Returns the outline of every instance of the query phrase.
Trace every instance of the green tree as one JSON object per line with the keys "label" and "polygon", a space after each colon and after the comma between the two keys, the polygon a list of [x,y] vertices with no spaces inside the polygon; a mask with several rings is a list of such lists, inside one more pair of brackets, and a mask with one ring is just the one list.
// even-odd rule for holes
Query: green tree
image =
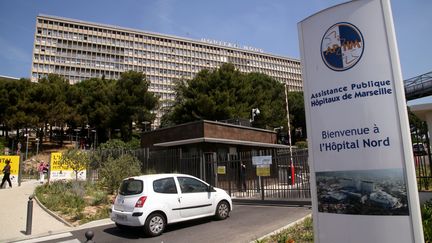
{"label": "green tree", "polygon": [[[34,109],[40,118],[36,120],[40,126],[44,127],[44,124],[49,123],[51,126],[56,125],[61,128],[61,134],[62,136],[65,123],[74,123],[80,120],[80,116],[77,112],[76,106],[81,101],[76,91],[76,87],[70,85],[68,81],[59,75],[54,74],[50,74],[45,78],[40,79],[30,94],[33,109]],[[61,137],[60,141],[62,142],[63,138]],[[50,134],[50,139],[52,136],[51,132]]]}
{"label": "green tree", "polygon": [[162,125],[179,124],[202,119],[213,120],[222,120],[234,118],[239,118],[250,119],[252,108],[259,108],[261,112],[256,118],[252,126],[271,129],[286,124],[286,114],[284,102],[284,94],[283,85],[277,81],[266,75],[257,73],[244,74],[235,69],[232,64],[224,64],[219,69],[213,70],[202,70],[192,80],[181,80],[176,85],[176,99],[173,107],[162,119]]}
{"label": "green tree", "polygon": [[259,108],[260,113],[255,119],[253,126],[267,129],[271,129],[282,126],[287,123],[284,85],[265,74],[257,73],[249,73],[247,75],[248,85],[252,87],[250,93],[245,95],[249,104],[252,104],[248,111],[250,112],[251,108]]}
{"label": "green tree", "polygon": [[132,123],[140,124],[145,121],[151,121],[156,117],[151,111],[156,109],[158,105],[158,98],[152,93],[148,91],[149,83],[146,79],[144,74],[133,71],[129,71],[122,74],[120,79],[116,81],[112,102],[113,106],[113,113],[111,127],[120,129],[123,141],[129,141],[132,137]]}
{"label": "green tree", "polygon": [[95,128],[96,135],[99,141],[106,141],[108,132],[111,126],[111,122],[113,118],[114,111],[112,103],[112,100],[114,96],[115,82],[114,80],[110,80],[95,78],[82,81],[76,85],[81,98],[81,101],[78,106],[78,110],[81,115],[83,123],[88,124],[91,128]]}
{"label": "green tree", "polygon": [[139,175],[141,171],[140,163],[138,159],[129,154],[125,154],[117,158],[109,157],[100,170],[99,175],[101,179],[100,180],[101,185],[105,187],[109,193],[114,193],[117,188],[119,187],[122,180],[128,177],[135,176]]}
{"label": "green tree", "polygon": [[86,151],[81,150],[77,149],[69,149],[63,153],[59,163],[63,166],[64,165],[72,169],[75,173],[76,181],[78,180],[78,174],[79,172],[87,169],[90,163],[90,157],[88,152]]}
{"label": "green tree", "polygon": [[[291,124],[292,124],[291,128],[292,128],[291,134],[293,135],[294,139],[293,143],[294,143],[299,140],[303,140],[307,136],[306,131],[306,121],[305,114],[304,101],[303,92],[289,92],[288,95],[289,111]],[[297,133],[296,132],[297,128],[299,130],[301,129],[302,133],[301,134]]]}
{"label": "green tree", "polygon": [[13,80],[5,82],[3,86],[5,92],[1,95],[5,96],[3,99],[3,103],[7,106],[4,110],[4,114],[3,119],[4,123],[8,128],[17,130],[17,137],[20,137],[18,130],[24,128],[28,128],[32,126],[32,119],[33,119],[30,102],[28,98],[29,97],[28,93],[32,86],[32,83],[27,79],[21,79],[19,80]]}

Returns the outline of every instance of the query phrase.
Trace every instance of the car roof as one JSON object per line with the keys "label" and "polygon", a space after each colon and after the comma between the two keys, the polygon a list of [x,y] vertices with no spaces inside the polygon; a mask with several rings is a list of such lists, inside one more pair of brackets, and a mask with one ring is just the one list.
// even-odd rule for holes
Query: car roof
{"label": "car roof", "polygon": [[125,178],[124,180],[130,179],[143,180],[154,180],[162,178],[177,176],[180,176],[193,177],[193,176],[185,174],[173,173],[164,173],[160,174],[153,174],[143,175],[131,177]]}

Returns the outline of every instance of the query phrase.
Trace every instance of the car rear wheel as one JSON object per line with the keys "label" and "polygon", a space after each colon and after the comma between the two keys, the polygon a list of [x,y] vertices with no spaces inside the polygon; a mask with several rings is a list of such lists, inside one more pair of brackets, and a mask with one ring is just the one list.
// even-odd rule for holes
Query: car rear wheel
{"label": "car rear wheel", "polygon": [[229,204],[225,201],[221,201],[217,206],[215,215],[216,219],[221,220],[226,219],[229,215],[230,210],[229,208]]}
{"label": "car rear wheel", "polygon": [[156,236],[160,235],[164,231],[166,224],[166,222],[164,216],[158,213],[153,213],[148,217],[144,226],[144,230],[146,234],[153,237]]}

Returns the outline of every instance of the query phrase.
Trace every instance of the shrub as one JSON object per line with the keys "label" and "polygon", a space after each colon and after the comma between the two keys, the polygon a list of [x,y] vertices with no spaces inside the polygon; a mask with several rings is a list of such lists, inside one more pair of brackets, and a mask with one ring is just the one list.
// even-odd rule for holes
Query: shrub
{"label": "shrub", "polygon": [[423,206],[421,208],[422,219],[423,225],[424,237],[425,242],[432,242],[432,200],[428,200],[430,201],[425,202]]}
{"label": "shrub", "polygon": [[116,159],[109,157],[100,170],[99,174],[100,180],[101,185],[105,187],[109,193],[114,193],[119,186],[121,182],[124,178],[139,175],[141,171],[140,165],[140,161],[131,155],[125,154]]}
{"label": "shrub", "polygon": [[277,234],[273,235],[268,238],[263,239],[258,242],[281,242],[285,243],[306,242],[313,242],[313,222],[311,217],[307,217],[301,222],[296,224],[291,227],[284,230]]}
{"label": "shrub", "polygon": [[51,210],[56,211],[76,217],[82,210],[84,208],[85,204],[83,197],[84,193],[84,187],[83,182],[69,181],[70,182],[57,181],[50,184],[43,185],[36,188],[36,195],[41,202],[44,205]]}
{"label": "shrub", "polygon": [[295,143],[295,147],[296,145],[299,149],[303,149],[308,147],[308,145],[306,141],[299,141]]}
{"label": "shrub", "polygon": [[[65,181],[55,181],[54,183],[42,185],[36,188],[35,193],[39,200],[49,209],[58,213],[63,217],[70,221],[79,221],[80,224],[94,220],[109,217],[109,212],[110,204],[108,201],[108,197],[107,193],[99,188],[96,184],[89,182]],[[91,213],[87,212],[85,208],[92,207]]]}

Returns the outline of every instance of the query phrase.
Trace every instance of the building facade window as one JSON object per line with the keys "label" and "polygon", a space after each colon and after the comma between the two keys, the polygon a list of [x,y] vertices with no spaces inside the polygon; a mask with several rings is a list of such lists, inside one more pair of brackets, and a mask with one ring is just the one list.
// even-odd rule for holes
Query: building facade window
{"label": "building facade window", "polygon": [[[183,78],[192,78],[197,73],[204,68],[214,69],[226,62],[232,62],[241,72],[261,72],[269,75],[279,81],[288,85],[291,91],[302,91],[301,69],[299,60],[225,46],[157,34],[150,34],[143,31],[125,29],[120,27],[106,26],[99,24],[56,17],[41,15],[37,17],[33,53],[31,80],[35,82],[49,73],[57,73],[69,79],[70,83],[76,83],[92,77],[99,77],[103,74],[108,78],[119,78],[121,73],[130,70],[134,70],[145,73],[150,82],[150,91],[155,92],[161,97],[163,106],[169,106],[175,98],[173,80]],[[162,117],[161,113],[157,111],[157,117]],[[158,120],[154,125],[158,125]]]}

